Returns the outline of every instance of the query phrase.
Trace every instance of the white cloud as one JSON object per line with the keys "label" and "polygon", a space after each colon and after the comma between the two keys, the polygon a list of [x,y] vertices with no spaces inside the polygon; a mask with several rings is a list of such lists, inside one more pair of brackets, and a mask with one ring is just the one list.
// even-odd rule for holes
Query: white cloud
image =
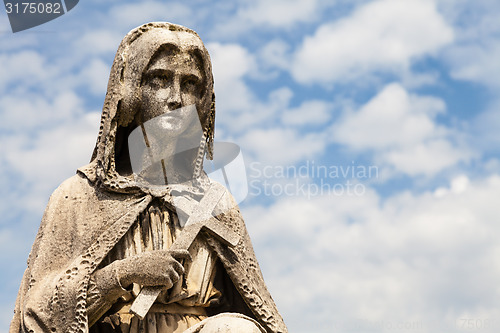
{"label": "white cloud", "polygon": [[102,29],[104,30],[93,30],[86,32],[82,37],[77,40],[73,42],[74,48],[78,50],[79,55],[83,54],[87,56],[93,55],[111,54],[115,53],[121,40],[124,37],[116,31],[111,31]]}
{"label": "white cloud", "polygon": [[71,91],[61,91],[59,95],[52,98],[48,98],[35,93],[28,93],[21,95],[16,94],[8,96],[0,100],[0,114],[3,120],[0,128],[12,132],[21,133],[28,137],[33,137],[39,129],[55,126],[70,119],[75,114],[82,113],[82,100]]}
{"label": "white cloud", "polygon": [[[36,183],[43,179],[43,183],[52,184],[62,181],[61,174],[66,175],[72,175],[78,167],[86,164],[90,159],[97,135],[99,124],[99,114],[95,113],[88,113],[86,114],[78,115],[64,123],[51,127],[39,130],[36,136],[36,141],[32,142],[26,146],[17,146],[13,143],[12,147],[7,148],[6,157],[13,168],[23,174],[23,180]],[[19,140],[15,136],[9,141]]]}
{"label": "white cloud", "polygon": [[500,62],[497,60],[500,59],[500,39],[492,39],[484,45],[473,44],[463,45],[452,48],[449,52],[449,56],[451,67],[451,76],[456,79],[482,83],[489,87],[497,89],[500,87]]}
{"label": "white cloud", "polygon": [[436,128],[432,118],[436,114],[444,111],[445,105],[441,100],[431,97],[421,97],[409,94],[401,85],[394,83],[385,87],[356,113],[347,113],[334,130],[335,141],[346,143],[356,149],[381,149],[395,146],[416,144],[436,132],[443,132],[445,128]]}
{"label": "white cloud", "polygon": [[268,1],[264,0],[250,1],[242,1],[236,6],[231,6],[224,2],[223,8],[219,10],[219,18],[211,34],[220,38],[231,38],[256,31],[269,30],[277,31],[282,30],[294,30],[302,24],[307,24],[312,23],[320,17],[323,10],[337,5],[337,2],[330,2],[314,0],[280,0]]}
{"label": "white cloud", "polygon": [[369,150],[376,153],[376,161],[393,166],[397,170],[412,175],[424,174],[431,175],[470,157],[470,152],[463,148],[455,147],[451,140],[454,134],[452,130],[436,124],[434,120],[437,114],[445,112],[445,106],[442,100],[434,97],[414,95],[409,94],[401,85],[394,83],[387,86],[356,112],[349,111],[332,127],[333,141],[347,145],[351,149],[363,151]]}
{"label": "white cloud", "polygon": [[100,96],[104,96],[106,92],[107,88],[108,79],[111,66],[103,61],[93,57],[89,64],[84,65],[79,74],[75,79],[75,83],[80,86],[88,89],[95,95]]}
{"label": "white cloud", "polygon": [[[301,197],[285,198],[268,207],[256,206],[243,210],[244,215],[271,290],[278,303],[286,321],[298,331],[307,331],[313,326],[317,332],[331,332],[333,327],[340,332],[347,332],[355,324],[392,323],[396,332],[407,331],[403,328],[395,329],[401,323],[412,323],[422,332],[437,332],[440,325],[447,332],[459,332],[456,323],[462,317],[486,318],[490,315],[499,315],[496,304],[500,290],[497,285],[500,274],[500,267],[496,259],[500,251],[496,237],[500,230],[497,222],[499,210],[487,199],[500,196],[500,179],[498,175],[480,180],[471,180],[463,175],[453,180],[439,197],[429,191],[422,194],[400,193],[383,201],[369,187],[364,196],[324,196],[308,199]],[[370,332],[386,332],[383,326],[371,326]],[[496,332],[493,327],[485,332]]]}
{"label": "white cloud", "polygon": [[427,142],[418,144],[400,149],[391,150],[381,156],[381,160],[394,166],[399,170],[413,176],[421,174],[432,175],[446,168],[454,165],[461,160],[467,160],[469,154],[457,149],[446,140],[435,139]]}
{"label": "white cloud", "polygon": [[[221,111],[221,115],[226,115],[242,110],[248,110],[253,108],[254,100],[254,96],[243,79],[256,70],[255,60],[248,50],[237,44],[208,43],[207,46],[211,56],[215,86],[217,111]],[[222,116],[217,118],[225,119],[225,116]]]}
{"label": "white cloud", "polygon": [[469,186],[470,185],[470,181],[468,177],[464,175],[460,175],[452,180],[452,181],[449,188],[443,187],[436,189],[434,193],[436,197],[440,198],[451,193],[459,194],[465,192]]}
{"label": "white cloud", "polygon": [[57,72],[57,68],[51,64],[37,52],[32,50],[22,50],[10,54],[8,53],[0,54],[0,63],[2,64],[0,67],[0,91],[2,91],[8,87],[16,88],[19,82],[23,82],[23,89],[30,87],[37,87],[43,81],[54,76]]}
{"label": "white cloud", "polygon": [[207,46],[211,54],[213,65],[216,95],[217,123],[223,135],[217,129],[216,134],[218,140],[231,140],[241,145],[245,152],[247,158],[271,164],[294,163],[304,158],[311,158],[323,152],[327,144],[325,133],[321,132],[300,132],[298,128],[309,125],[326,125],[330,117],[331,103],[319,100],[305,100],[297,108],[291,108],[289,104],[293,96],[291,88],[283,87],[270,92],[264,101],[258,98],[249,87],[246,81],[260,70],[257,66],[254,55],[238,44],[231,44],[209,43]]}
{"label": "white cloud", "polygon": [[[99,113],[89,113],[76,116],[66,122],[42,129],[37,130],[35,134],[36,138],[30,137],[29,133],[25,134],[20,133],[7,137],[3,137],[2,158],[5,162],[2,166],[2,172],[10,174],[16,174],[18,178],[16,190],[21,191],[27,184],[30,190],[23,194],[23,211],[29,210],[33,212],[42,211],[54,186],[75,173],[77,168],[89,162],[98,131],[99,121]],[[13,198],[18,195],[12,193]],[[18,204],[12,203],[11,207]]]}
{"label": "white cloud", "polygon": [[309,100],[304,102],[296,108],[289,109],[281,115],[282,120],[283,124],[288,125],[302,126],[309,125],[323,125],[327,124],[331,117],[332,104],[319,100]]}
{"label": "white cloud", "polygon": [[248,6],[240,8],[236,16],[236,19],[241,20],[246,20],[252,23],[252,25],[264,25],[278,27],[288,27],[296,23],[313,21],[316,17],[319,5],[317,0],[276,0],[274,1],[258,0],[249,2]]}
{"label": "white cloud", "polygon": [[302,44],[295,54],[291,70],[295,79],[302,83],[321,82],[348,81],[361,78],[366,75],[381,72],[398,72],[407,68],[413,59],[434,53],[440,48],[453,40],[453,30],[446,23],[438,12],[432,0],[377,0],[361,6],[349,17],[320,26],[312,36],[306,37]]}
{"label": "white cloud", "polygon": [[281,69],[288,69],[290,61],[290,45],[282,39],[276,39],[269,42],[261,48],[258,52],[259,59],[259,63],[264,67],[275,67]]}
{"label": "white cloud", "polygon": [[23,210],[28,209],[36,211],[42,210],[51,191],[57,183],[74,174],[77,167],[85,164],[89,161],[98,131],[99,121],[98,112],[86,113],[84,109],[82,100],[72,90],[66,90],[52,98],[34,93],[27,94],[23,96],[13,95],[0,100],[0,114],[3,120],[0,137],[2,141],[0,148],[1,155],[0,162],[1,173],[5,174],[16,175],[16,179],[7,180],[18,182],[15,191],[23,191],[24,185],[29,184],[30,192],[23,194]]}
{"label": "white cloud", "polygon": [[498,60],[500,56],[500,24],[498,17],[500,10],[500,4],[496,1],[469,1],[461,0],[457,1],[445,0],[440,0],[439,2],[448,20],[455,25],[457,41],[447,49],[444,58],[449,66],[451,76],[456,79],[480,83],[487,86],[495,91],[500,87],[500,66]]}
{"label": "white cloud", "polygon": [[110,21],[113,25],[130,30],[145,23],[156,21],[167,21],[187,26],[192,26],[194,20],[193,11],[186,5],[178,3],[167,3],[147,0],[147,1],[121,4],[113,6],[109,11]]}
{"label": "white cloud", "polygon": [[294,129],[274,127],[269,129],[254,128],[247,131],[238,141],[245,150],[245,152],[250,153],[254,160],[267,164],[293,164],[305,159],[317,156],[323,152],[327,143],[324,133],[302,133]]}
{"label": "white cloud", "polygon": [[[37,39],[35,34],[28,35],[24,35],[23,38],[18,38],[18,34],[10,33],[11,29],[10,24],[7,19],[5,27],[3,27],[2,20],[3,14],[0,18],[0,31],[2,31],[1,42],[1,48],[2,52],[13,51],[17,51],[32,47],[38,44],[40,42]],[[4,18],[7,18],[6,14]]]}
{"label": "white cloud", "polygon": [[473,136],[472,140],[475,146],[481,151],[499,151],[500,145],[500,100],[497,100],[485,111],[477,115],[472,123],[471,131]]}

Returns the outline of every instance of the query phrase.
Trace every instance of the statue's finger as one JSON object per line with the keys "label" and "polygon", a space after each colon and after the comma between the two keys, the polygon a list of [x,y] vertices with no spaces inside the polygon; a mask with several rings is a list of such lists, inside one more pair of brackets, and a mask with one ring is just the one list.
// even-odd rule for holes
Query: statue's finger
{"label": "statue's finger", "polygon": [[191,261],[192,259],[191,255],[190,255],[189,251],[185,250],[173,250],[169,251],[172,257],[178,260],[184,259],[187,260]]}

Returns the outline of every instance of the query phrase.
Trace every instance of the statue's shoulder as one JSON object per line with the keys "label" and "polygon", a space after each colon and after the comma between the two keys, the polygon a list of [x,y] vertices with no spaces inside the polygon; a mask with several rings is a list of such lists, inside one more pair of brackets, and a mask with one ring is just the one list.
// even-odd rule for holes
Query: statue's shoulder
{"label": "statue's shoulder", "polygon": [[47,228],[51,225],[59,227],[64,226],[71,226],[77,212],[86,211],[90,211],[98,207],[98,200],[95,189],[85,176],[78,173],[62,182],[52,193],[47,203],[42,221],[41,228]]}
{"label": "statue's shoulder", "polygon": [[238,210],[239,212],[239,208],[235,199],[229,190],[224,186],[220,183],[214,180],[211,180],[211,186],[215,187],[219,191],[223,194],[218,203],[217,202],[216,211],[217,209],[219,214],[220,213],[227,212],[233,210]]}
{"label": "statue's shoulder", "polygon": [[89,180],[84,174],[77,170],[77,173],[71,177],[63,181],[54,191],[51,196],[51,201],[59,199],[65,199],[92,195],[95,191],[93,184]]}

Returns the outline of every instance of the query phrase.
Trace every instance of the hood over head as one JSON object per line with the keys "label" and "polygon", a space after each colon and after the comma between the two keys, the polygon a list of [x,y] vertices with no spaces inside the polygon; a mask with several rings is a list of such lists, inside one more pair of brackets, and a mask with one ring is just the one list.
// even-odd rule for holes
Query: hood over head
{"label": "hood over head", "polygon": [[129,135],[136,126],[134,119],[141,106],[141,84],[143,75],[151,61],[167,46],[172,44],[189,52],[196,60],[204,80],[201,100],[197,104],[197,109],[203,132],[203,137],[196,163],[200,173],[204,154],[209,159],[213,159],[213,146],[215,115],[215,97],[213,87],[213,78],[210,57],[203,43],[197,33],[192,30],[182,26],[166,22],[153,22],[145,24],[130,31],[123,39],[118,49],[112,66],[102,113],[99,133],[90,164],[80,169],[91,181],[98,181],[102,185],[115,192],[130,192],[139,190],[133,178],[131,171],[127,140]]}

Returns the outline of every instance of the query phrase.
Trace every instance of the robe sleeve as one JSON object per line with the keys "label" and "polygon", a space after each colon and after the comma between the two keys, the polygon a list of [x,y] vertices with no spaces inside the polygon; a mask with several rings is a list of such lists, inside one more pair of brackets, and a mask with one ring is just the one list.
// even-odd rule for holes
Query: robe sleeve
{"label": "robe sleeve", "polygon": [[79,174],[64,182],[55,191],[50,198],[28,260],[28,266],[20,288],[15,316],[11,326],[11,332],[88,332],[87,295],[90,277],[99,263],[135,220],[139,212],[146,206],[150,199],[132,198],[128,200],[107,197],[95,189],[84,176]]}
{"label": "robe sleeve", "polygon": [[75,232],[79,229],[75,224],[78,220],[78,207],[79,195],[74,193],[79,191],[78,185],[79,181],[73,177],[62,184],[52,195],[47,206],[28,260],[28,266],[24,276],[19,293],[15,317],[11,326],[11,332],[57,332],[61,326],[59,323],[70,322],[66,309],[74,299],[81,298],[83,286],[81,277],[86,275],[85,268],[80,269],[78,262],[82,258],[78,255],[83,247],[78,236]]}

